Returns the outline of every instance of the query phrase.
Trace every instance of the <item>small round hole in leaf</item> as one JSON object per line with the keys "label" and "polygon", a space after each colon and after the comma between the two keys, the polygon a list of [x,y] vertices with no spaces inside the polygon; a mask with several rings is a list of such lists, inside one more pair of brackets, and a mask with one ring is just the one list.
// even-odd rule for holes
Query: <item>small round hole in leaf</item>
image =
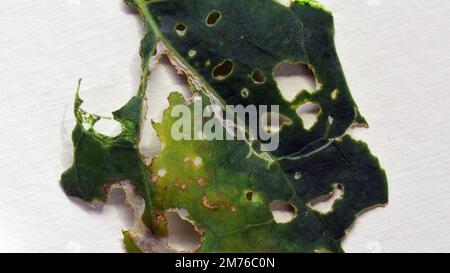
{"label": "small round hole in leaf", "polygon": [[234,67],[234,63],[230,60],[226,60],[224,61],[214,68],[213,73],[214,78],[219,79],[217,80],[222,80],[224,79],[232,73]]}
{"label": "small round hole in leaf", "polygon": [[250,191],[246,193],[246,198],[248,201],[252,201],[253,199],[253,193],[254,192]]}
{"label": "small round hole in leaf", "polygon": [[260,70],[259,71],[258,69],[254,71],[252,75],[252,79],[253,79],[255,83],[261,84],[265,82],[265,77],[264,73]]}
{"label": "small round hole in leaf", "polygon": [[207,24],[208,26],[212,26],[216,24],[219,20],[221,17],[221,13],[218,11],[214,11],[210,13],[207,18]]}
{"label": "small round hole in leaf", "polygon": [[188,52],[188,56],[192,58],[196,56],[197,52],[196,50],[191,50]]}
{"label": "small round hole in leaf", "polygon": [[243,88],[241,91],[241,96],[244,97],[248,97],[249,95],[249,90],[247,88]]}
{"label": "small round hole in leaf", "polygon": [[338,88],[337,90],[336,88],[331,94],[331,98],[334,100],[336,100],[338,96],[339,92]]}
{"label": "small round hole in leaf", "polygon": [[197,156],[198,157],[195,157],[194,161],[194,165],[197,167],[201,165],[203,161],[202,158]]}
{"label": "small round hole in leaf", "polygon": [[163,177],[167,174],[167,170],[165,168],[161,168],[158,172],[158,176]]}
{"label": "small round hole in leaf", "polygon": [[178,35],[180,36],[184,36],[186,34],[187,28],[184,24],[180,23],[177,23],[175,28]]}

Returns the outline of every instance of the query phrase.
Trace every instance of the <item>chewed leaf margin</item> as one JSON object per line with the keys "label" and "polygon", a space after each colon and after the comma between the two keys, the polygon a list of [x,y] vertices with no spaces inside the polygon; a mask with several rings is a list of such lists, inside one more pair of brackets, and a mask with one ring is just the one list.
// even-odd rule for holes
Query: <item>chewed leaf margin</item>
{"label": "chewed leaf margin", "polygon": [[79,81],[75,99],[74,112],[76,119],[76,125],[71,137],[74,144],[74,162],[72,167],[62,174],[61,183],[64,190],[69,196],[80,198],[87,202],[105,202],[111,186],[122,181],[131,181],[136,187],[140,195],[144,198],[146,204],[143,220],[145,224],[152,225],[151,200],[152,190],[148,183],[149,179],[149,172],[142,159],[138,150],[145,97],[149,73],[149,67],[150,57],[156,52],[156,42],[154,33],[148,30],[142,42],[140,52],[142,59],[142,74],[140,87],[137,94],[123,107],[112,114],[112,118],[121,124],[122,131],[117,137],[108,137],[95,131],[94,126],[102,117],[89,113],[82,109],[83,100],[79,96],[81,84],[81,78]]}

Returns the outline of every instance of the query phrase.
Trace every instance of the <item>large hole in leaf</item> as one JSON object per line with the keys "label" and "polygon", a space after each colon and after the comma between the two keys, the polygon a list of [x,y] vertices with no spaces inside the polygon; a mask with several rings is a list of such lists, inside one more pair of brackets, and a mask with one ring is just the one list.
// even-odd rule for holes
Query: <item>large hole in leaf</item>
{"label": "large hole in leaf", "polygon": [[270,203],[270,209],[274,218],[274,220],[278,223],[287,223],[293,220],[297,215],[297,210],[291,203],[277,200]]}
{"label": "large hole in leaf", "polygon": [[168,108],[169,104],[167,99],[170,93],[176,91],[181,92],[186,99],[192,97],[192,93],[187,82],[187,78],[183,75],[178,74],[174,66],[170,62],[167,56],[163,55],[156,66],[153,70],[149,78],[148,87],[146,91],[146,100],[147,110],[143,124],[139,146],[139,151],[147,160],[146,164],[149,164],[150,159],[157,155],[161,152],[162,145],[150,121],[161,122],[164,110]]}
{"label": "large hole in leaf", "polygon": [[305,90],[312,92],[316,90],[316,79],[313,72],[307,65],[300,63],[292,63],[284,62],[275,67],[273,74],[277,83],[277,85],[284,99],[291,102],[300,92],[300,91]]}
{"label": "large hole in leaf", "polygon": [[212,26],[216,24],[219,20],[221,17],[221,13],[218,11],[214,11],[210,13],[207,18],[207,24],[208,26]]}
{"label": "large hole in leaf", "polygon": [[252,74],[252,78],[255,83],[260,84],[264,83],[265,81],[265,76],[263,72],[260,70],[259,69],[255,70]]}
{"label": "large hole in leaf", "polygon": [[122,130],[121,124],[118,121],[110,119],[101,119],[95,123],[94,128],[95,131],[103,135],[110,137],[115,137],[121,134]]}
{"label": "large hole in leaf", "polygon": [[193,252],[199,248],[201,244],[201,238],[200,234],[196,231],[194,225],[185,219],[187,215],[187,211],[183,209],[180,210],[167,212],[166,215],[168,226],[169,233],[168,244],[171,248],[175,249],[180,252]]}
{"label": "large hole in leaf", "polygon": [[311,102],[307,102],[303,104],[298,108],[297,109],[297,113],[302,120],[303,122],[303,127],[308,130],[312,128],[315,124],[317,121],[321,110],[319,105]]}
{"label": "large hole in leaf", "polygon": [[308,206],[312,208],[314,210],[325,214],[331,212],[336,201],[342,199],[344,194],[344,188],[342,184],[337,183],[332,185],[333,189],[333,191],[328,194],[321,196],[318,197],[312,200],[308,203]]}
{"label": "large hole in leaf", "polygon": [[222,80],[229,76],[232,72],[233,71],[234,63],[230,60],[226,60],[224,61],[214,68],[213,73],[214,78],[219,79],[217,80]]}

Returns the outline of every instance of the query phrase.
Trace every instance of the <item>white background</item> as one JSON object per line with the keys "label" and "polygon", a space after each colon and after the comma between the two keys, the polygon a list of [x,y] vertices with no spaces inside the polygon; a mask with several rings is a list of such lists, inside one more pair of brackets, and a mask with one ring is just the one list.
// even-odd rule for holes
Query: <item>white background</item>
{"label": "white background", "polygon": [[[0,1],[0,252],[122,252],[121,229],[131,225],[131,218],[127,209],[121,206],[119,195],[102,209],[92,209],[66,197],[59,185],[60,174],[71,165],[72,158],[70,134],[73,127],[72,106],[77,79],[84,77],[81,94],[86,102],[84,108],[99,114],[109,114],[124,104],[137,90],[140,72],[139,43],[143,33],[139,18],[119,0],[53,0],[39,1]],[[379,157],[388,174],[390,191],[390,204],[385,208],[378,208],[361,216],[344,242],[344,249],[349,252],[450,252],[450,119],[449,115],[450,57],[450,2],[446,0],[346,0],[321,0],[335,14],[337,48],[353,95],[372,128],[355,132],[355,136],[368,141],[373,153]],[[184,88],[181,81],[166,63],[156,69],[150,84],[163,92],[152,97],[156,106],[165,102],[163,93]]]}

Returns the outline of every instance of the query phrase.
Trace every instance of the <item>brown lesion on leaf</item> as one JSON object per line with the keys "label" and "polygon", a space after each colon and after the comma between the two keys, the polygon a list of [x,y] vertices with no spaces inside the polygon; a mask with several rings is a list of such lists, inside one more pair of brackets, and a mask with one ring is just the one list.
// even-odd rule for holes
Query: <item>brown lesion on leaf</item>
{"label": "brown lesion on leaf", "polygon": [[204,194],[202,197],[202,205],[207,208],[211,210],[214,210],[221,209],[225,211],[227,210],[232,212],[236,212],[237,210],[236,206],[225,196],[220,193],[212,193],[212,197],[211,194],[208,198],[208,194]]}
{"label": "brown lesion on leaf", "polygon": [[204,228],[197,228],[196,230],[199,235],[203,237],[205,235],[206,231]]}
{"label": "brown lesion on leaf", "polygon": [[168,221],[167,220],[164,214],[162,213],[155,213],[154,220],[155,224],[164,224]]}
{"label": "brown lesion on leaf", "polygon": [[213,204],[209,202],[208,197],[205,195],[203,195],[202,200],[202,205],[207,208],[213,210],[215,210],[219,208],[220,207],[216,204]]}
{"label": "brown lesion on leaf", "polygon": [[158,210],[154,210],[152,213],[152,224],[151,231],[157,239],[160,239],[168,236],[167,219],[164,211]]}
{"label": "brown lesion on leaf", "polygon": [[160,178],[158,175],[154,175],[151,177],[151,181],[156,184],[157,183],[159,182],[159,178]]}
{"label": "brown lesion on leaf", "polygon": [[199,177],[196,181],[198,186],[201,188],[205,186],[205,181],[204,179],[200,177],[200,179]]}
{"label": "brown lesion on leaf", "polygon": [[187,185],[179,180],[178,179],[174,182],[174,186],[184,191],[185,190],[187,189]]}

